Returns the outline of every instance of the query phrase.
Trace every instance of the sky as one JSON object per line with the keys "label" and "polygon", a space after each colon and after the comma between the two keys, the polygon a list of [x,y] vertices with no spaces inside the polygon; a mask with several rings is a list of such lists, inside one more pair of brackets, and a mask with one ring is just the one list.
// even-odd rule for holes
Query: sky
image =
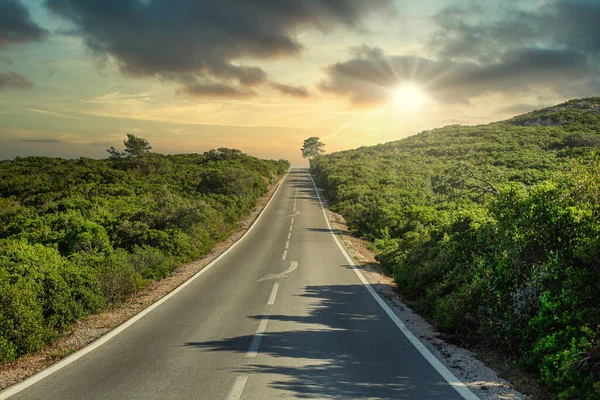
{"label": "sky", "polygon": [[600,87],[600,0],[591,0],[218,0],[0,0],[0,159],[37,155],[71,158],[81,157],[106,158],[109,146],[120,148],[128,132],[146,138],[159,153],[199,153],[218,147],[235,148],[260,158],[287,159],[295,166],[306,166],[300,151],[304,138],[319,136],[330,152],[397,140],[427,129],[453,124],[478,124],[499,120],[575,98],[598,96]]}

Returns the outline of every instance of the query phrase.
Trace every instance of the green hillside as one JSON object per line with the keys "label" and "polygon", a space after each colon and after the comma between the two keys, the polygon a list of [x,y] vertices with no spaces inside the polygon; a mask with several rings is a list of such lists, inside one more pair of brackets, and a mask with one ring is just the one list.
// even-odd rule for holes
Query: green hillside
{"label": "green hillside", "polygon": [[476,126],[454,125],[423,132],[402,140],[323,156],[311,161],[311,169],[321,187],[325,188],[331,208],[344,216],[350,228],[363,238],[373,241],[383,266],[392,275],[406,300],[434,322],[439,329],[463,341],[486,345],[503,351],[506,355],[539,374],[541,382],[563,398],[600,398],[600,162],[597,153],[600,148],[600,97],[572,101],[500,122]]}
{"label": "green hillside", "polygon": [[36,351],[51,342],[82,317],[119,303],[152,281],[169,275],[181,264],[207,254],[214,242],[225,239],[240,220],[253,210],[259,197],[289,168],[289,162],[256,159],[233,149],[219,149],[200,154],[163,155],[148,152],[145,140],[130,135],[129,141],[141,146],[128,148],[123,154],[112,148],[110,160],[29,157],[0,161],[0,364],[13,360],[23,354]]}

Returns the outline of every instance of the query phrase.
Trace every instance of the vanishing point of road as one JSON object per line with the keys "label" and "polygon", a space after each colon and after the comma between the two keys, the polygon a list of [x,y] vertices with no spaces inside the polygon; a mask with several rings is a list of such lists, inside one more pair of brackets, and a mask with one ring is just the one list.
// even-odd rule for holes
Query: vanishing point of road
{"label": "vanishing point of road", "polygon": [[174,294],[99,346],[63,366],[42,379],[32,379],[0,393],[0,399],[12,394],[11,399],[258,399],[293,398],[366,399],[471,399],[477,398],[409,333],[392,311],[364,280],[332,232],[324,213],[319,195],[307,171],[293,168],[257,221],[243,239]]}

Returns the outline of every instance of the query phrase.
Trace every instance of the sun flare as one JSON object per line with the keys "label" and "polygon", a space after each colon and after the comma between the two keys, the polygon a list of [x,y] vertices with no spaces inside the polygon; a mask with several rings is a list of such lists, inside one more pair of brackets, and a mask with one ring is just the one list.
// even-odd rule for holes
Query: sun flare
{"label": "sun flare", "polygon": [[426,93],[417,85],[410,83],[405,83],[395,88],[393,92],[392,99],[393,104],[399,109],[403,111],[415,111],[420,109],[427,103],[428,99]]}

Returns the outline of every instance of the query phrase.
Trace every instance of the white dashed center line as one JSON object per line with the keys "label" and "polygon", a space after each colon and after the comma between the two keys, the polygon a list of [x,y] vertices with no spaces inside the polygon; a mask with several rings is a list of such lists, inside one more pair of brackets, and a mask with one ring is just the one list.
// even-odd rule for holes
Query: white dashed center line
{"label": "white dashed center line", "polygon": [[235,378],[234,383],[231,389],[227,398],[227,400],[239,400],[241,397],[241,395],[248,378],[248,376],[239,376]]}
{"label": "white dashed center line", "polygon": [[269,306],[274,304],[279,286],[279,282],[275,282],[272,289],[267,305],[269,305]]}
{"label": "white dashed center line", "polygon": [[266,330],[267,325],[269,317],[269,314],[265,314],[262,318],[257,331],[253,338],[247,353],[246,354],[246,358],[253,358],[257,356],[259,347],[263,337]]}

